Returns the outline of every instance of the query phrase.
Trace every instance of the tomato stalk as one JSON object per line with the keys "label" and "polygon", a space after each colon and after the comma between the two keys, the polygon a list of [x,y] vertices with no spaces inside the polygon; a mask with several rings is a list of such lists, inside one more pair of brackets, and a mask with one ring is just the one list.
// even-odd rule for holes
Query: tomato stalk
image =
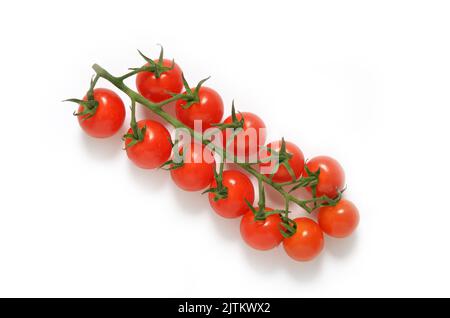
{"label": "tomato stalk", "polygon": [[90,101],[95,101],[94,96],[94,89],[97,82],[99,78],[99,76],[97,75],[92,78],[91,79],[90,87],[87,93],[87,100]]}
{"label": "tomato stalk", "polygon": [[[243,127],[244,125],[244,118],[241,114],[241,120],[238,119],[236,113],[235,109],[234,100],[232,102],[231,117],[232,115],[232,122],[227,124],[223,123],[218,123],[210,125],[224,131],[225,129],[230,128],[234,129],[239,132]],[[231,136],[230,139],[232,140],[234,136]]]}
{"label": "tomato stalk", "polygon": [[214,172],[214,177],[216,181],[216,187],[212,188],[210,188],[202,192],[202,194],[209,193],[213,193],[214,195],[214,201],[217,201],[221,199],[226,199],[228,196],[228,188],[223,185],[223,173],[225,158],[223,157],[220,163],[219,167],[219,171],[218,173],[215,169]]}
{"label": "tomato stalk", "polygon": [[[311,173],[306,177],[302,177],[287,183],[279,183],[275,182],[270,178],[260,173],[249,163],[243,163],[238,161],[236,155],[231,156],[232,161],[257,179],[260,185],[260,197],[258,210],[263,211],[265,203],[264,189],[263,184],[268,185],[277,191],[284,199],[286,203],[285,210],[279,211],[264,212],[264,218],[262,214],[257,216],[264,219],[270,213],[279,213],[282,218],[282,234],[286,236],[291,236],[295,231],[295,223],[288,217],[289,209],[288,211],[289,203],[292,202],[299,206],[309,213],[318,207],[335,205],[340,201],[342,191],[335,199],[324,196],[316,198],[315,184],[316,186],[320,172]],[[187,98],[185,94],[177,94],[161,102],[157,103],[152,102],[127,86],[124,82],[125,79],[139,72],[137,69],[120,77],[115,77],[99,65],[95,63],[92,67],[96,73],[96,79],[100,77],[108,81],[127,95],[134,103],[138,103],[150,110],[170,124],[175,128],[182,128],[188,131],[195,140],[202,143],[213,151],[221,154],[225,154],[224,149],[217,145],[212,147],[209,140],[205,139],[201,132],[197,132],[163,110],[163,106],[178,100]],[[312,188],[313,199],[307,200],[301,200],[290,193],[300,187],[306,187],[308,186]],[[229,128],[242,128],[243,124],[243,120],[238,120],[235,111],[233,102],[232,110],[232,114],[234,114],[233,123],[227,126],[220,124],[215,125],[220,129]],[[285,157],[281,158],[280,163],[287,163],[289,157],[287,153]],[[218,176],[219,180],[223,170],[223,164],[224,160],[222,160]],[[284,189],[284,186],[294,185],[290,191]],[[201,86],[203,80],[197,87]],[[283,154],[283,148],[280,152]]]}
{"label": "tomato stalk", "polygon": [[286,168],[286,169],[293,180],[297,180],[294,172],[292,168],[289,163],[289,161],[292,157],[292,154],[288,153],[286,149],[286,143],[284,139],[285,138],[282,138],[280,150],[276,151],[272,149],[264,147],[269,153],[270,151],[270,157],[258,161],[258,162],[263,163],[273,161],[271,160],[276,159],[276,161],[271,173],[270,178],[272,179],[275,174],[278,170],[281,164],[282,165]]}
{"label": "tomato stalk", "polygon": [[137,124],[135,112],[135,108],[136,108],[134,100],[131,100],[132,105],[131,106],[131,118],[130,125],[132,132],[131,134],[126,134],[123,136],[123,140],[130,138],[131,142],[126,145],[126,149],[127,148],[131,147],[138,143],[143,141],[144,139],[147,127],[145,126],[140,129],[139,128]]}
{"label": "tomato stalk", "polygon": [[161,74],[165,72],[166,71],[174,69],[175,65],[175,61],[173,59],[170,67],[168,67],[163,65],[163,48],[164,47],[160,46],[161,48],[160,55],[157,63],[153,60],[144,55],[139,49],[138,52],[141,56],[148,64],[138,68],[130,68],[133,72],[127,73],[127,77],[131,76],[140,72],[144,72],[145,71],[154,73],[156,78],[160,78]]}
{"label": "tomato stalk", "polygon": [[255,210],[252,206],[251,209],[255,215],[255,220],[265,220],[267,216],[265,212],[266,207],[265,204],[265,192],[263,183],[262,179],[258,179],[258,198],[259,196],[258,203],[258,210]]}
{"label": "tomato stalk", "polygon": [[94,89],[97,82],[100,77],[98,74],[91,78],[90,87],[86,95],[86,100],[82,100],[74,98],[63,100],[66,101],[73,102],[83,106],[83,110],[80,112],[74,112],[73,115],[76,116],[83,116],[83,121],[90,118],[95,115],[97,108],[99,104],[98,103],[94,98]]}
{"label": "tomato stalk", "polygon": [[183,72],[182,75],[182,79],[185,90],[185,94],[173,94],[173,96],[179,96],[179,99],[186,101],[186,104],[182,106],[183,109],[187,109],[193,105],[193,104],[201,102],[200,101],[199,94],[201,86],[211,77],[208,77],[201,80],[197,85],[194,90],[191,89],[185,78]]}

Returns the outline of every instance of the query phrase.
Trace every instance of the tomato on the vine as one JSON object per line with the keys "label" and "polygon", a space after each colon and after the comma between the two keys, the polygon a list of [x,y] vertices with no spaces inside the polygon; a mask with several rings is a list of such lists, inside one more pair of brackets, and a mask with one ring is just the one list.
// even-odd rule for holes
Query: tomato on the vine
{"label": "tomato on the vine", "polygon": [[[172,61],[164,59],[162,46],[159,58],[154,60],[139,52],[147,64],[136,68],[121,76],[113,76],[98,64],[92,65],[96,74],[91,80],[90,88],[83,100],[72,98],[65,100],[79,104],[76,115],[83,130],[91,136],[101,138],[111,136],[120,130],[126,115],[124,103],[118,95],[109,89],[95,88],[99,79],[106,80],[131,98],[131,127],[123,137],[127,156],[138,167],[148,169],[163,167],[170,171],[171,178],[178,187],[186,191],[200,191],[205,189],[212,209],[221,216],[227,218],[240,218],[240,234],[247,245],[258,250],[271,250],[282,243],[287,255],[296,261],[309,261],[317,257],[324,248],[324,233],[332,237],[341,238],[351,235],[359,224],[359,212],[355,205],[341,196],[346,182],[344,170],[335,159],[325,156],[317,156],[306,162],[302,152],[294,143],[283,140],[271,142],[266,147],[266,127],[261,118],[250,112],[236,113],[233,102],[231,115],[221,122],[224,110],[223,100],[216,90],[201,86],[208,78],[201,80],[195,88],[190,88],[179,66]],[[136,106],[138,102],[173,126],[176,130],[176,142],[172,142],[169,131],[159,122],[152,120],[136,121]],[[265,207],[265,185],[280,193],[286,202],[282,210]],[[317,221],[304,217],[292,219],[288,215],[291,202],[311,213],[318,208]],[[312,193],[312,198],[295,197],[292,192],[302,187]],[[124,85],[124,81],[134,75],[139,94]],[[255,189],[246,172],[258,180],[259,200],[255,208]],[[223,171],[224,163],[234,162],[245,171],[231,170]],[[175,106],[176,118],[172,117],[163,107],[171,103]],[[221,158],[220,173],[216,172],[215,154]],[[208,134],[203,133],[210,127],[218,128]],[[196,126],[197,120],[201,125],[202,135]],[[174,149],[174,145],[181,145],[179,149]]]}
{"label": "tomato on the vine", "polygon": [[[183,123],[191,128],[194,128],[194,121],[202,121],[202,129],[203,131],[211,127],[211,124],[220,123],[224,112],[223,102],[221,96],[214,90],[208,87],[203,86],[199,88],[198,95],[198,101],[185,108],[188,102],[180,98],[176,104],[176,117]],[[196,88],[192,88],[193,92]]]}
{"label": "tomato on the vine", "polygon": [[[266,137],[265,125],[261,118],[254,114],[249,112],[244,112],[236,114],[238,120],[244,119],[243,130],[236,135],[231,142],[226,139],[230,137],[228,133],[224,138],[224,148],[228,143],[229,147],[226,149],[230,152],[232,152],[237,156],[243,156],[247,159],[252,155],[256,154],[261,146],[265,143]],[[233,120],[231,115],[224,120],[223,124],[231,124]],[[240,143],[239,140],[243,140]]]}
{"label": "tomato on the vine", "polygon": [[[334,159],[330,157],[326,156],[318,156],[313,158],[306,163],[306,167],[312,172],[317,172],[320,168],[320,175],[319,173],[318,183],[316,187],[316,196],[319,197],[325,195],[331,198],[335,198],[338,194],[345,186],[345,174],[343,169],[339,163]],[[311,192],[311,188],[308,187],[307,190]]]}
{"label": "tomato on the vine", "polygon": [[[304,167],[304,156],[301,150],[292,142],[286,141],[285,144],[285,150],[291,157],[287,162],[291,168],[296,180],[303,173]],[[267,176],[271,176],[274,182],[284,182],[293,181],[293,178],[284,164],[280,164],[272,177],[272,171],[270,173],[266,173]],[[271,150],[278,152],[281,150],[282,141],[277,141],[271,143],[266,146],[270,150],[268,151],[263,151],[261,156],[261,160],[270,157],[270,151]],[[276,167],[275,164],[277,163],[272,160],[270,161],[261,163],[259,168],[263,168],[267,169],[272,170]]]}
{"label": "tomato on the vine", "polygon": [[[94,99],[98,104],[94,114],[91,116],[88,114],[78,116],[78,120],[81,127],[87,134],[93,137],[102,138],[110,137],[119,131],[124,121],[126,112],[124,104],[121,98],[114,91],[104,88],[95,88],[93,92]],[[78,109],[78,113],[82,113],[86,106],[80,105]],[[82,100],[87,101],[87,95]]]}
{"label": "tomato on the vine", "polygon": [[350,201],[345,199],[341,199],[335,206],[325,206],[320,208],[318,214],[318,221],[321,228],[325,233],[333,237],[339,238],[343,238],[349,236],[355,230],[358,225],[359,221],[359,213],[357,207]]}
{"label": "tomato on the vine", "polygon": [[324,245],[324,240],[322,230],[316,222],[308,218],[303,217],[294,219],[294,221],[297,225],[296,232],[290,237],[283,240],[283,247],[288,255],[295,260],[300,261],[308,261],[313,259],[320,254]]}
{"label": "tomato on the vine", "polygon": [[[240,232],[243,239],[248,245],[255,249],[262,250],[269,250],[279,245],[283,241],[283,237],[280,231],[281,221],[282,223],[281,217],[277,214],[272,214],[266,217],[265,220],[255,220],[255,216],[252,210],[248,210],[241,219],[240,228]],[[271,211],[271,208],[266,207],[265,211]]]}
{"label": "tomato on the vine", "polygon": [[186,191],[199,191],[210,185],[214,177],[215,161],[211,151],[204,146],[193,142],[185,148],[184,152],[182,147],[180,150],[180,154],[183,159],[182,165],[171,170],[171,177],[177,186]]}
{"label": "tomato on the vine", "polygon": [[[142,120],[136,123],[139,130],[145,127],[145,134],[143,139],[131,146],[129,146],[133,139],[131,138],[125,138],[125,145],[127,154],[130,160],[131,160],[138,166],[145,169],[151,169],[158,168],[168,160],[170,156],[172,148],[171,137],[169,132],[161,123],[151,120]],[[130,128],[127,134],[129,135],[133,133],[132,129]]]}
{"label": "tomato on the vine", "polygon": [[[166,70],[159,75],[159,77],[153,72],[147,71],[139,72],[136,77],[136,86],[140,94],[152,102],[161,102],[171,97],[170,93],[174,93],[176,94],[181,92],[183,85],[181,68],[177,64],[170,60],[163,59],[162,67],[171,68],[173,62],[173,69]],[[154,63],[158,64],[159,60],[157,58]],[[149,66],[148,62],[145,66]]]}
{"label": "tomato on the vine", "polygon": [[[240,171],[234,170],[228,170],[223,172],[222,182],[223,186],[227,188],[227,197],[215,201],[215,193],[211,192],[209,194],[209,203],[216,213],[226,218],[237,218],[249,210],[245,199],[251,204],[253,204],[254,198],[254,188],[252,183],[248,177]],[[217,187],[217,183],[214,179],[210,187],[213,188]]]}

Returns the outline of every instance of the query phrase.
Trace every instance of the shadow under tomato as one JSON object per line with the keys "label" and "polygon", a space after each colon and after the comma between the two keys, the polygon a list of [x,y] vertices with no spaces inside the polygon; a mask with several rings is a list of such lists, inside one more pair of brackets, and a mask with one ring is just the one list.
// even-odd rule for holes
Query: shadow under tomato
{"label": "shadow under tomato", "polygon": [[350,236],[346,238],[336,238],[330,237],[324,234],[325,238],[325,251],[334,257],[339,258],[343,258],[348,256],[357,247],[358,241],[358,235],[357,231]]}
{"label": "shadow under tomato", "polygon": [[230,241],[236,241],[240,239],[240,223],[241,217],[237,218],[230,219],[224,218],[215,213],[215,212],[208,204],[210,212],[210,216],[211,222],[214,226],[216,230],[221,236]]}
{"label": "shadow under tomato", "polygon": [[80,137],[81,143],[86,149],[89,154],[96,159],[101,160],[110,160],[116,157],[120,154],[124,155],[123,154],[123,141],[120,139],[123,134],[122,129],[113,136],[108,138],[95,138],[90,136],[83,132],[82,131]]}
{"label": "shadow under tomato", "polygon": [[179,188],[175,185],[171,179],[169,171],[169,175],[167,177],[172,183],[170,188],[172,189],[171,197],[179,206],[179,210],[184,211],[188,213],[193,213],[197,214],[203,211],[211,212],[208,210],[210,209],[208,201],[206,194],[201,196],[201,191],[197,191],[193,192],[185,191]]}
{"label": "shadow under tomato", "polygon": [[140,188],[148,189],[150,191],[154,192],[162,190],[169,182],[168,178],[169,176],[167,171],[160,169],[144,169],[140,168],[135,165],[127,158],[129,165],[128,163],[129,170],[129,174],[134,180]]}
{"label": "shadow under tomato", "polygon": [[290,258],[285,252],[281,243],[277,248],[267,251],[259,251],[249,247],[243,242],[241,243],[242,248],[245,258],[252,268],[264,274],[268,274],[275,271],[284,271],[297,280],[305,282],[314,280],[316,276],[320,273],[322,266],[322,261],[323,255],[319,255],[315,260],[308,262],[298,262]]}

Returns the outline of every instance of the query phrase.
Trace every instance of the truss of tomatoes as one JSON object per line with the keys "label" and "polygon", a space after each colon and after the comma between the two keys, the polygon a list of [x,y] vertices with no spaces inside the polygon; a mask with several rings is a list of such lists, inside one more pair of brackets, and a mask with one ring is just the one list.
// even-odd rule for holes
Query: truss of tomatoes
{"label": "truss of tomatoes", "polygon": [[[231,136],[234,140],[224,140],[224,147],[247,157],[253,154],[248,142],[240,145],[240,150],[234,141],[248,129],[265,129],[265,124],[257,115],[249,112],[236,113],[233,106],[231,115],[222,121],[224,107],[222,99],[217,91],[204,85],[205,79],[194,88],[188,85],[179,66],[173,61],[164,59],[162,47],[159,59],[153,60],[140,53],[147,63],[120,77],[107,76],[94,67],[97,72],[84,99],[68,99],[80,105],[75,114],[82,129],[90,136],[98,138],[110,137],[117,133],[124,123],[126,111],[123,100],[112,90],[96,87],[98,79],[105,78],[132,98],[130,130],[123,136],[127,156],[135,165],[143,169],[165,168],[170,171],[171,178],[178,187],[186,191],[202,191],[208,195],[210,205],[217,214],[225,218],[241,218],[240,231],[243,241],[256,250],[270,250],[282,243],[285,251],[293,260],[308,261],[318,256],[324,247],[324,233],[335,238],[345,238],[353,233],[359,222],[359,211],[353,203],[342,197],[345,184],[345,174],[340,164],[333,158],[326,156],[318,156],[306,161],[300,148],[292,142],[283,139],[266,144],[265,135],[258,136],[257,145],[266,150],[255,164],[240,164],[249,174],[236,169],[224,169],[223,159],[218,168],[215,162],[201,160],[208,151],[205,146],[195,147],[194,142],[176,153],[172,150],[175,146],[170,133],[161,123],[148,119],[136,121],[135,106],[138,99],[161,115],[164,105],[175,101],[176,119],[166,113],[165,120],[194,129],[194,121],[200,120],[204,130],[211,127],[240,129],[237,134]],[[284,196],[287,205],[282,209],[274,209],[265,205],[264,185],[273,187]],[[310,213],[318,209],[317,222],[310,217],[289,218],[289,202],[295,202]],[[136,74],[136,86],[140,96],[125,86],[124,80]],[[293,191],[301,187],[306,188],[311,196],[303,200],[294,197]],[[273,157],[277,160],[270,174],[259,173],[261,168],[273,163]],[[258,179],[258,202],[255,203],[255,190],[251,180],[252,175]],[[176,155],[182,158],[178,163],[170,159]]]}

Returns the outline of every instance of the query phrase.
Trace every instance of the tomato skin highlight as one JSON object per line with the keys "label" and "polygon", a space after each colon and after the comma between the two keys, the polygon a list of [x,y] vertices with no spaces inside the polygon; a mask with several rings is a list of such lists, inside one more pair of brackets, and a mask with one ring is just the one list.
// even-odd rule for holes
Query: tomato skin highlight
{"label": "tomato skin highlight", "polygon": [[359,212],[356,206],[350,201],[345,199],[341,199],[335,206],[328,206],[320,208],[318,214],[318,221],[321,228],[323,232],[330,236],[337,238],[343,238],[347,237],[352,234],[357,227],[359,223]]}
{"label": "tomato skin highlight", "polygon": [[[210,192],[208,196],[210,204],[214,211],[219,215],[225,218],[236,218],[248,211],[248,207],[245,201],[245,198],[252,205],[254,201],[254,188],[252,183],[248,177],[240,171],[234,170],[228,170],[223,172],[223,178],[222,183],[228,190],[228,194],[227,198],[216,201],[214,200],[215,194]],[[215,188],[217,184],[215,179],[211,184],[211,188]]]}
{"label": "tomato skin highlight", "polygon": [[[121,98],[114,91],[103,88],[96,88],[94,91],[94,99],[98,102],[98,106],[94,115],[90,118],[84,119],[89,115],[84,115],[78,116],[79,125],[90,136],[98,138],[105,138],[110,137],[117,133],[122,126],[125,119],[125,115],[126,113],[124,104]],[[77,112],[80,113],[84,110],[84,106],[80,105]],[[83,100],[87,100],[87,96],[84,96]]]}
{"label": "tomato skin highlight", "polygon": [[[202,129],[203,131],[211,127],[211,124],[220,123],[223,117],[224,109],[222,98],[216,91],[208,87],[201,86],[198,94],[200,102],[192,104],[189,108],[185,109],[182,107],[188,103],[183,100],[178,100],[176,104],[176,117],[183,123],[193,129],[194,129],[194,120],[202,120]],[[191,89],[195,91],[195,88]]]}
{"label": "tomato skin highlight", "polygon": [[297,225],[296,233],[292,236],[284,239],[283,244],[286,253],[293,259],[299,261],[309,261],[318,256],[323,249],[324,245],[324,240],[322,230],[316,222],[309,218],[302,217],[294,219]]}
{"label": "tomato skin highlight", "polygon": [[[168,92],[175,93],[180,93],[183,87],[182,74],[181,68],[175,63],[173,70],[168,70],[161,73],[159,78],[156,77],[154,73],[146,71],[138,73],[136,77],[136,86],[140,94],[152,102],[158,103],[172,97]],[[172,60],[163,59],[163,66],[170,67],[172,64]],[[155,62],[155,64],[159,62],[158,58]],[[144,65],[148,66],[148,63]]]}
{"label": "tomato skin highlight", "polygon": [[[286,151],[292,155],[288,162],[294,173],[296,179],[302,175],[304,169],[305,161],[303,153],[294,143],[287,141],[285,143],[286,147]],[[293,179],[284,165],[280,165],[277,170],[272,177],[273,182],[284,182],[293,181]],[[269,143],[266,147],[271,149],[275,151],[279,151],[283,142],[279,141]],[[261,163],[259,167],[269,167],[271,170],[273,167],[270,161],[266,163]],[[260,158],[268,158],[271,154],[265,154]],[[271,176],[271,173],[264,175]]]}
{"label": "tomato skin highlight", "polygon": [[[331,198],[335,198],[338,194],[345,186],[345,174],[343,169],[339,163],[334,159],[330,157],[326,156],[318,156],[313,158],[306,163],[307,168],[312,172],[316,172],[320,167],[320,173],[318,183],[316,189],[316,196],[319,197],[325,195]],[[311,188],[307,187],[306,189],[311,193]]]}
{"label": "tomato skin highlight", "polygon": [[208,152],[212,155],[210,150],[205,150],[205,145],[196,145],[192,142],[187,148],[183,158],[189,158],[189,162],[185,162],[181,167],[171,170],[170,171],[172,179],[178,187],[186,191],[198,191],[202,190],[210,185],[214,177],[215,162],[214,159],[210,162],[206,162],[204,153]]}
{"label": "tomato skin highlight", "polygon": [[[264,220],[255,221],[254,214],[251,210],[248,210],[241,219],[240,228],[240,232],[243,239],[250,247],[259,250],[269,250],[276,247],[283,241],[283,237],[280,232],[281,217],[277,214],[270,215]],[[272,209],[266,207],[266,211],[271,211]]]}
{"label": "tomato skin highlight", "polygon": [[[151,120],[142,120],[138,122],[137,121],[138,129],[142,129],[145,125],[146,129],[144,139],[130,147],[126,147],[133,140],[130,138],[126,138],[125,141],[126,152],[129,159],[140,168],[147,169],[154,169],[159,167],[169,159],[172,150],[171,137],[169,132],[161,123]],[[126,134],[132,134],[132,129],[130,128]]]}
{"label": "tomato skin highlight", "polygon": [[[265,125],[261,118],[254,114],[249,112],[236,113],[237,120],[244,118],[244,122],[243,131],[238,133],[234,138],[234,142],[230,143],[227,149],[230,153],[234,151],[234,155],[242,157],[240,154],[244,154],[244,158],[248,159],[252,155],[256,154],[261,146],[266,142],[266,137]],[[245,141],[243,145],[238,145],[238,137],[245,135],[245,132],[252,129],[256,130],[256,139],[256,143],[255,147],[250,147],[250,140],[249,136],[245,136],[244,139]],[[228,124],[232,123],[232,116],[230,116],[225,119],[223,123]],[[228,137],[225,135],[223,139],[223,146],[225,147],[228,141],[227,140]]]}

